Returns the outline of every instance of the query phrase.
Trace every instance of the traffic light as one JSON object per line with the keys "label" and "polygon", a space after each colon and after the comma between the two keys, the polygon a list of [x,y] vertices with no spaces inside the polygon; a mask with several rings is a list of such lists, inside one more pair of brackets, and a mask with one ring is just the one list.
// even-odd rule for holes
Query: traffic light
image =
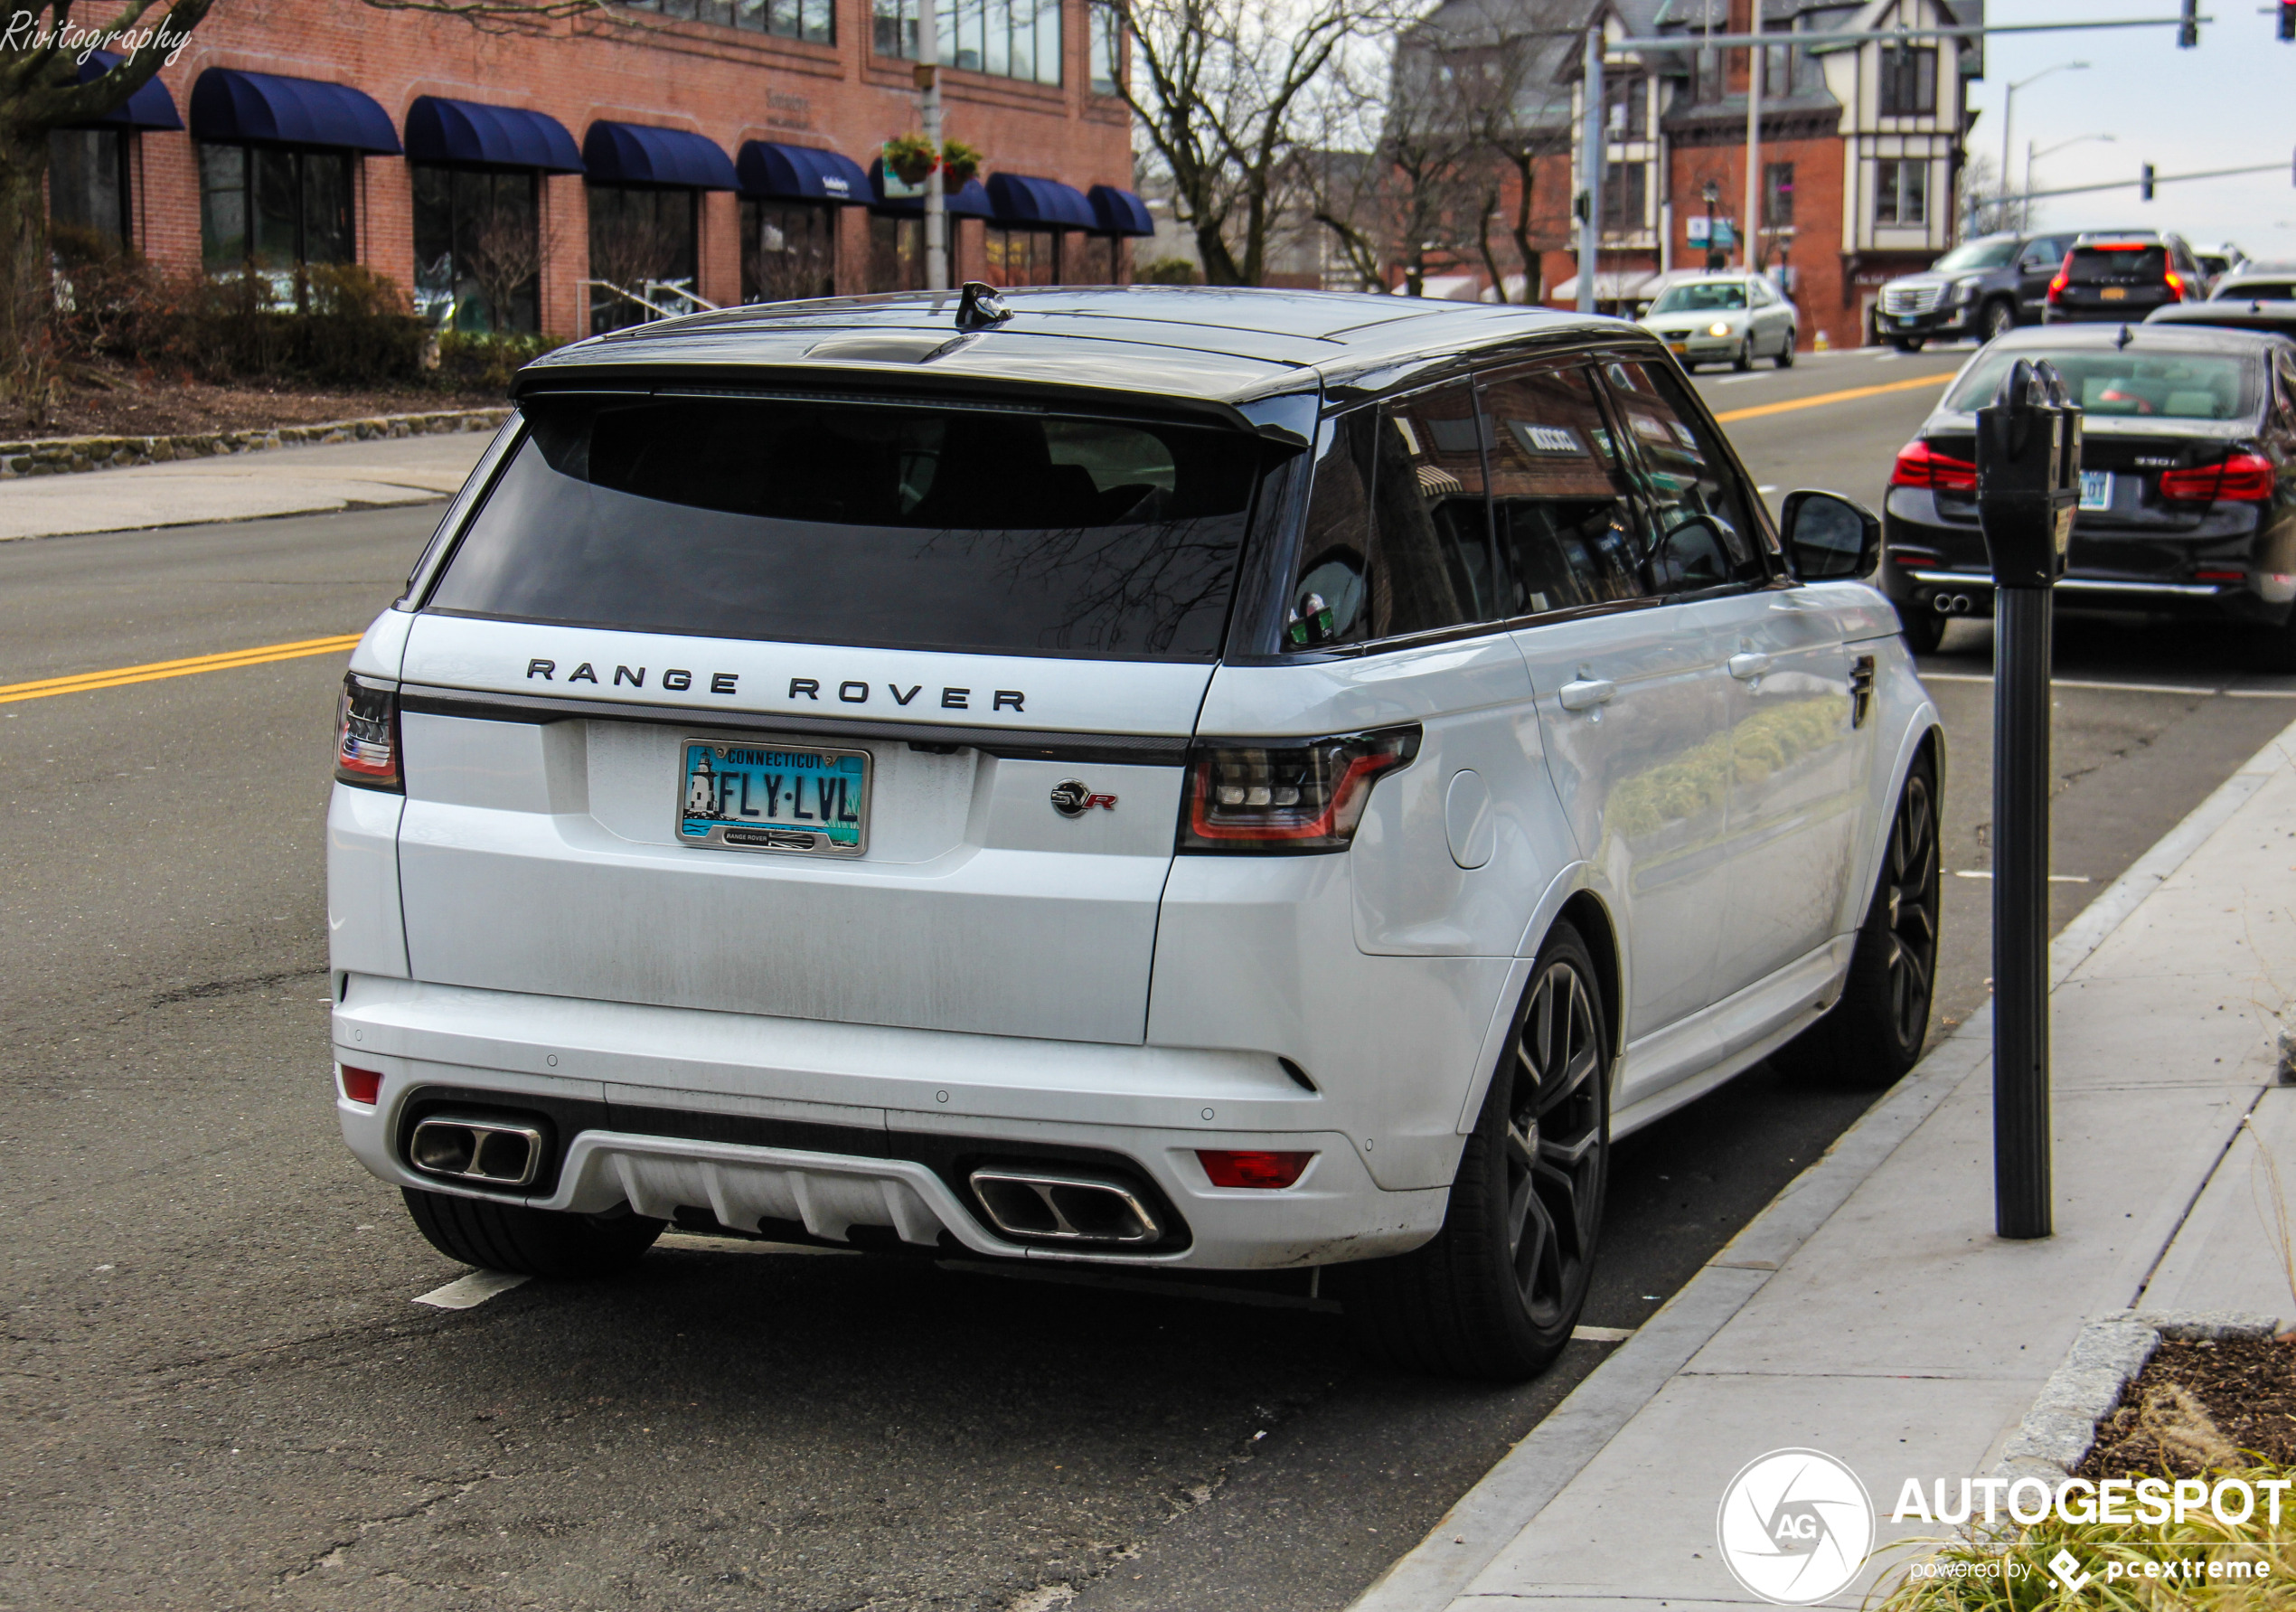
{"label": "traffic light", "polygon": [[2284,42],[2296,42],[2296,0],[2278,0],[2278,39]]}
{"label": "traffic light", "polygon": [[2146,202],[2150,202],[2154,199],[2155,172],[2153,165],[2149,163],[2141,165],[2140,184],[2141,199]]}
{"label": "traffic light", "polygon": [[[2199,42],[2198,0],[2183,0],[2182,15],[2178,39],[2178,48],[2187,49],[2196,48]],[[2286,15],[2287,8],[2283,3],[2282,13]]]}

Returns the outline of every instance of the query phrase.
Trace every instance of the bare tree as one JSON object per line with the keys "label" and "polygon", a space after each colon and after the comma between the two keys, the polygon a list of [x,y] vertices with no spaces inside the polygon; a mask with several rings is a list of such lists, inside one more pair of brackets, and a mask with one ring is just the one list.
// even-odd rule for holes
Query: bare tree
{"label": "bare tree", "polygon": [[1270,231],[1282,201],[1281,180],[1296,153],[1311,146],[1317,115],[1312,92],[1348,44],[1385,24],[1399,0],[1307,0],[1298,6],[1281,0],[1100,0],[1131,37],[1133,71],[1117,84],[1154,157],[1170,177],[1177,217],[1193,231],[1207,280],[1212,284],[1256,285],[1266,272]]}
{"label": "bare tree", "polygon": [[513,321],[515,306],[522,295],[538,295],[541,272],[556,250],[558,231],[546,209],[531,200],[525,206],[506,203],[497,195],[479,216],[464,248],[465,266],[486,303],[490,328],[498,335],[506,332]]}

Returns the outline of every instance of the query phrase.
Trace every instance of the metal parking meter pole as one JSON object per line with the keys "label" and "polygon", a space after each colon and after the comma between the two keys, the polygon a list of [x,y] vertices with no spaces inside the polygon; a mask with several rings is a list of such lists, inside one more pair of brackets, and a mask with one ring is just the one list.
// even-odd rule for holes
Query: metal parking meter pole
{"label": "metal parking meter pole", "polygon": [[2050,1156],[2047,891],[2051,719],[2052,589],[2064,571],[2079,480],[2081,419],[2052,364],[2018,360],[1990,404],[1978,410],[1979,512],[1996,585],[1993,899],[1995,1174],[1997,1233],[2010,1240],[2047,1237],[2053,1230]]}

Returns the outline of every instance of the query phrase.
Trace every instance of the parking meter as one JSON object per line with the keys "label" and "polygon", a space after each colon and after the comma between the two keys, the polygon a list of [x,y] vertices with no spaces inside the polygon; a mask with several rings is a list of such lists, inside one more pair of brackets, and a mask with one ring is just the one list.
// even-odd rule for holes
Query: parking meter
{"label": "parking meter", "polygon": [[2064,573],[2078,502],[2082,419],[2053,364],[2018,359],[1992,402],[1978,410],[1978,509],[1996,586],[1993,923],[1996,1231],[2006,1239],[2040,1238],[2052,1232],[2047,953],[2050,759],[2051,589]]}
{"label": "parking meter", "polygon": [[1978,410],[1977,468],[1981,522],[1996,584],[2001,588],[2047,589],[2064,574],[2078,495],[2082,411],[2069,403],[2062,379],[2049,362],[2016,361],[1991,403]]}

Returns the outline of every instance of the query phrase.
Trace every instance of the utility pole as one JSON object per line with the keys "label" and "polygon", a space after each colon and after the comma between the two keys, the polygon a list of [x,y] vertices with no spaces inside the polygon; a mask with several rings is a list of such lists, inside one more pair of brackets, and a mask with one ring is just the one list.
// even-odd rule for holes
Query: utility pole
{"label": "utility pole", "polygon": [[1578,283],[1576,308],[1582,314],[1592,314],[1595,308],[1595,280],[1606,133],[1604,122],[1604,48],[1602,13],[1598,10],[1586,35],[1582,99],[1582,180],[1579,195]]}
{"label": "utility pole", "polygon": [[936,158],[927,178],[924,206],[924,244],[927,289],[938,292],[949,289],[945,178],[940,159],[943,148],[941,90],[937,81],[937,0],[914,0],[918,6],[917,54],[914,78],[921,95],[921,118],[925,137]]}
{"label": "utility pole", "polygon": [[[1758,44],[1748,50],[1747,124],[1743,255],[1744,266],[1748,273],[1758,271],[1760,249],[1761,143],[1760,124],[1763,87],[1763,59],[1767,47]],[[1755,33],[1759,35],[1760,6],[1755,6]]]}

